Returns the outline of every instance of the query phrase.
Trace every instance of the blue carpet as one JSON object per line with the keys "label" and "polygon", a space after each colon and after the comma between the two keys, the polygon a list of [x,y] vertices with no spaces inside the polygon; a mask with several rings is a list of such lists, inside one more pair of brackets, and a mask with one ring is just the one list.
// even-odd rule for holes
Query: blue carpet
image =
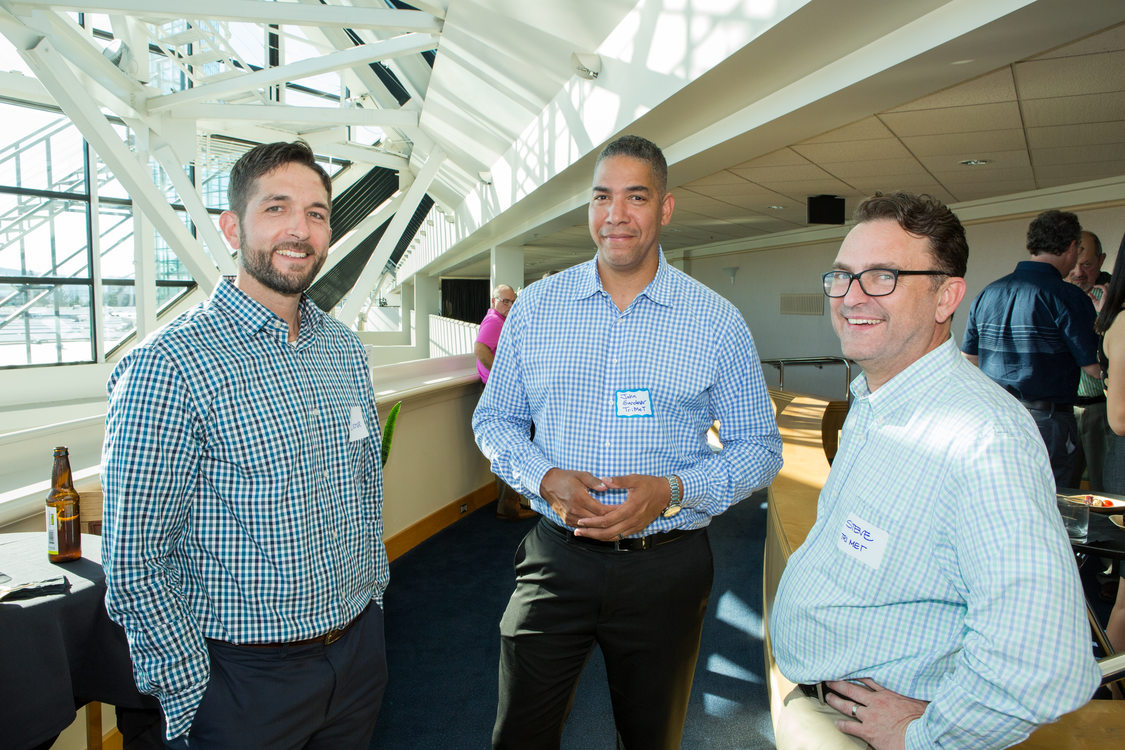
{"label": "blue carpet", "polygon": [[[371,746],[372,750],[475,750],[488,748],[497,700],[498,623],[514,584],[511,560],[519,540],[536,521],[513,522],[496,519],[494,503],[460,520],[392,563],[390,587],[385,600],[389,684]],[[685,750],[755,750],[774,746],[764,679],[761,610],[762,560],[766,519],[764,490],[739,504],[713,522],[710,533],[717,572],[706,617],[683,743]],[[601,656],[596,649],[581,678],[574,708],[564,730],[563,747],[568,750],[612,749],[615,744],[611,709]]]}

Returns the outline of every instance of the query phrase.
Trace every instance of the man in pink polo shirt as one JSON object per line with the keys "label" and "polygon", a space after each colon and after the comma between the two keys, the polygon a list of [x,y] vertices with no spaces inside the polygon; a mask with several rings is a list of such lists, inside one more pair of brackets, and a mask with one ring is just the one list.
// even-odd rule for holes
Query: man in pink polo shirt
{"label": "man in pink polo shirt", "polygon": [[476,357],[478,374],[482,382],[487,382],[488,376],[494,360],[497,345],[503,324],[516,298],[515,292],[510,286],[502,284],[494,288],[490,302],[490,308],[482,322],[474,346],[474,353]]}

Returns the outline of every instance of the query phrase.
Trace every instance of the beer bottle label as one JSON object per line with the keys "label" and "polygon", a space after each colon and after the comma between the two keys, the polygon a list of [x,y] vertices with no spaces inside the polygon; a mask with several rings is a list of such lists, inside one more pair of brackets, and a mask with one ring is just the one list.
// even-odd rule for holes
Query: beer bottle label
{"label": "beer bottle label", "polygon": [[46,522],[47,544],[49,554],[58,554],[59,550],[58,537],[58,524],[57,509],[49,505],[46,509]]}

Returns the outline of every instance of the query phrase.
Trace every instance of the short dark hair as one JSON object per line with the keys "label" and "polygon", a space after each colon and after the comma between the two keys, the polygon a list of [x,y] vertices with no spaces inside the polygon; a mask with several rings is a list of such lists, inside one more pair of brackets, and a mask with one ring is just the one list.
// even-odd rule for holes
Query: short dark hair
{"label": "short dark hair", "polygon": [[1075,213],[1056,210],[1048,210],[1038,215],[1030,224],[1027,233],[1027,250],[1032,254],[1043,254],[1062,255],[1073,242],[1079,242],[1082,229]]}
{"label": "short dark hair", "polygon": [[655,185],[659,193],[663,195],[667,189],[667,162],[660,148],[654,143],[642,137],[634,135],[624,135],[611,142],[603,148],[596,160],[595,169],[604,159],[615,156],[626,156],[647,162],[650,166],[653,174]]}
{"label": "short dark hair", "polygon": [[905,231],[910,234],[928,239],[931,253],[937,268],[953,277],[964,277],[966,270],[969,250],[963,226],[957,216],[939,200],[930,195],[901,192],[886,194],[878,192],[862,202],[855,210],[854,217],[857,223],[879,220],[893,220]]}
{"label": "short dark hair", "polygon": [[228,202],[230,209],[241,219],[245,217],[245,211],[256,180],[278,168],[291,163],[297,163],[308,167],[318,174],[326,190],[330,207],[332,194],[332,182],[326,171],[317,163],[313,152],[306,142],[298,140],[294,142],[276,142],[257,146],[241,156],[231,170],[228,187]]}

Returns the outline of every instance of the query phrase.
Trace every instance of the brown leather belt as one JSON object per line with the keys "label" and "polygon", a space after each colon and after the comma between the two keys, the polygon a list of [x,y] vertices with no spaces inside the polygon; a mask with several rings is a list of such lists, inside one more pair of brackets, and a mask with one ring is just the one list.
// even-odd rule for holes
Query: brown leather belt
{"label": "brown leather belt", "polygon": [[322,635],[312,638],[295,641],[263,643],[232,644],[247,648],[275,648],[298,647],[314,645],[328,646],[337,641],[361,618],[363,613],[341,628],[333,629]]}

